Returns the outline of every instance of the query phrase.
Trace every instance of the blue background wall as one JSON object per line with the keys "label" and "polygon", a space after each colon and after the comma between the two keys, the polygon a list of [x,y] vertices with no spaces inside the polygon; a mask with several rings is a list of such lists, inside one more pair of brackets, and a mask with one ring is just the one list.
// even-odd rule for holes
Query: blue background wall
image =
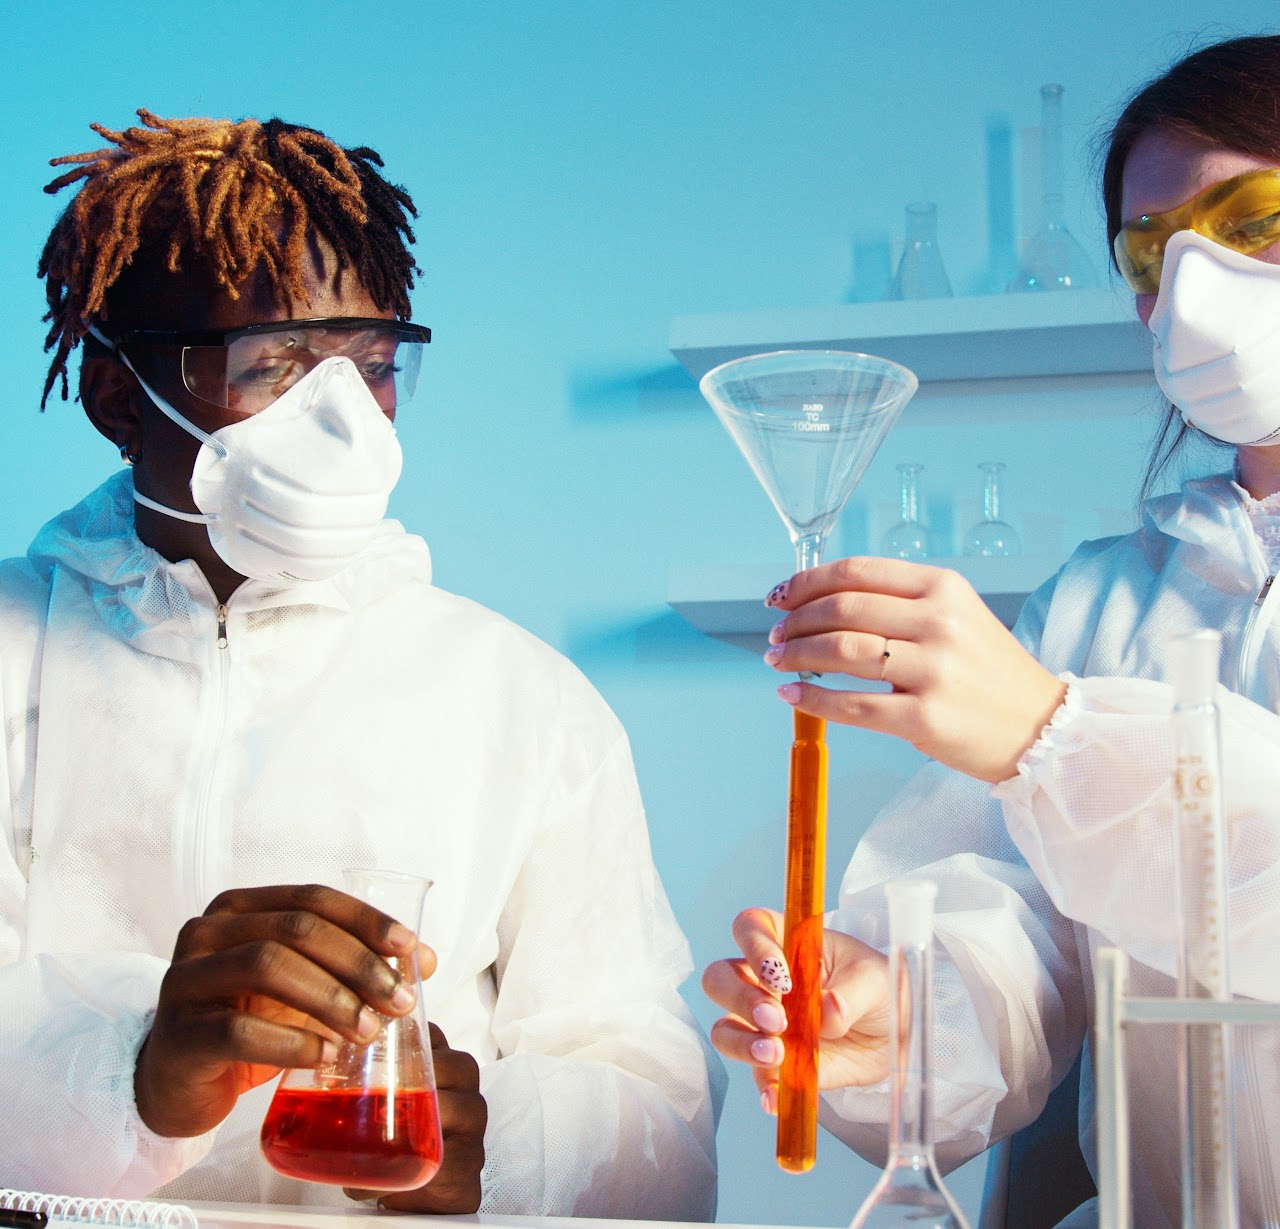
{"label": "blue background wall", "polygon": [[[789,717],[758,658],[695,633],[664,605],[669,568],[776,562],[778,580],[790,569],[781,526],[689,380],[665,349],[673,314],[830,303],[879,296],[908,199],[940,202],[940,244],[958,294],[998,290],[1009,271],[1018,205],[1018,130],[1038,122],[1040,84],[1065,84],[1069,225],[1104,264],[1088,140],[1134,86],[1195,43],[1261,28],[1258,0],[1106,0],[776,4],[764,0],[602,1],[267,5],[174,3],[23,6],[7,16],[0,48],[0,106],[6,119],[5,173],[0,178],[0,389],[7,406],[0,432],[0,551],[21,553],[37,526],[111,472],[118,460],[71,403],[36,412],[44,366],[36,258],[60,202],[41,196],[51,155],[97,147],[90,120],[124,127],[140,105],[164,114],[279,115],[377,149],[420,206],[416,317],[436,329],[421,398],[399,422],[408,466],[392,510],[432,544],[438,583],[500,609],[570,655],[598,685],[630,730],[659,864],[700,966],[729,951],[728,922],[742,906],[779,901]],[[856,492],[834,547],[854,552],[875,544],[894,502],[895,462],[922,461],[926,511],[945,549],[976,508],[978,460],[1007,460],[1006,508],[1034,547],[1057,550],[1126,522],[1155,415],[1145,384],[1103,391],[1083,383],[1033,389],[1015,401],[987,392],[916,399]],[[772,1165],[772,1122],[759,1113],[748,1078],[735,1072],[722,1128],[721,1221],[835,1225],[848,1222],[875,1171],[827,1138],[814,1174],[789,1178]],[[916,753],[880,736],[833,730],[832,889],[866,820],[916,765]],[[969,1209],[976,1209],[981,1160],[956,1179]],[[687,998],[707,1025],[715,1016],[691,978]]]}

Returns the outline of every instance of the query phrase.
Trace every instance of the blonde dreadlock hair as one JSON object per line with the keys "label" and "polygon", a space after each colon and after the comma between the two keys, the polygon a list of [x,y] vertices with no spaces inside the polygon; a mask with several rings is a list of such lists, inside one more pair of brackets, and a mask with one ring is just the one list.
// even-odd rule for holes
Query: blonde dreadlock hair
{"label": "blonde dreadlock hair", "polygon": [[40,258],[38,276],[46,281],[49,329],[44,348],[55,350],[41,398],[41,409],[59,377],[63,401],[68,397],[67,359],[92,322],[110,318],[111,292],[140,251],[176,274],[195,261],[232,295],[257,268],[264,269],[277,301],[308,301],[302,273],[309,234],[319,233],[335,251],[340,270],[350,268],[377,305],[407,320],[416,265],[406,246],[415,240],[408,219],[418,215],[409,194],[380,175],[381,157],[369,147],[342,148],[320,132],[278,120],[163,119],[142,108],[137,113],[145,126],[114,131],[96,123],[89,126],[110,144],[104,149],[54,158],[49,165],[74,167],[44,187],[50,195],[79,180],[84,182],[51,231]]}

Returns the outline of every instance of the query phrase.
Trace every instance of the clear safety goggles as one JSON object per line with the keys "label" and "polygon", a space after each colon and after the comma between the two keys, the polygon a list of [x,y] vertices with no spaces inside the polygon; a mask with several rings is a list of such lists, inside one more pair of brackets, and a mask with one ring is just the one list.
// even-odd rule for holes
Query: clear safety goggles
{"label": "clear safety goggles", "polygon": [[1117,267],[1127,284],[1138,294],[1156,294],[1159,288],[1166,241],[1179,230],[1191,230],[1227,248],[1248,255],[1280,242],[1280,168],[1264,168],[1239,175],[1208,187],[1187,202],[1168,212],[1141,216],[1123,225],[1112,244]]}
{"label": "clear safety goggles", "polygon": [[381,318],[338,317],[263,323],[225,331],[176,331],[136,330],[125,333],[113,343],[114,348],[148,346],[181,348],[181,376],[187,391],[206,402],[248,414],[264,409],[325,359],[342,356],[352,361],[380,406],[387,411],[408,403],[416,391],[425,346],[432,339],[429,327]]}

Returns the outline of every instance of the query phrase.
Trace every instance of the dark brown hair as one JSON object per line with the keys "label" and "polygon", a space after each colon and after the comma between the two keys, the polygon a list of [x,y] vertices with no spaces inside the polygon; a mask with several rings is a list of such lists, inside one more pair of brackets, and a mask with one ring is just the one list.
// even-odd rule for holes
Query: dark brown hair
{"label": "dark brown hair", "polygon": [[[1235,38],[1196,51],[1141,88],[1128,103],[1108,135],[1101,183],[1109,249],[1124,221],[1121,208],[1124,166],[1134,145],[1145,132],[1161,128],[1203,140],[1208,144],[1280,162],[1280,35]],[[1155,436],[1140,496],[1145,499],[1193,429],[1185,423],[1171,406]]]}
{"label": "dark brown hair", "polygon": [[52,159],[51,166],[74,165],[44,188],[51,194],[76,181],[84,182],[51,231],[40,259],[37,275],[45,280],[49,327],[45,348],[54,350],[41,401],[42,409],[55,382],[61,378],[63,400],[68,396],[67,359],[91,323],[110,319],[113,288],[120,289],[133,260],[160,261],[174,274],[195,264],[233,297],[251,274],[262,267],[278,301],[308,301],[301,276],[309,237],[319,234],[333,249],[340,269],[351,268],[376,305],[407,320],[414,273],[420,273],[407,247],[415,240],[408,219],[417,215],[409,194],[380,175],[381,157],[369,147],[345,149],[317,131],[278,120],[163,119],[145,110],[137,111],[144,126],[115,131],[94,123],[91,128],[110,143],[106,148]]}

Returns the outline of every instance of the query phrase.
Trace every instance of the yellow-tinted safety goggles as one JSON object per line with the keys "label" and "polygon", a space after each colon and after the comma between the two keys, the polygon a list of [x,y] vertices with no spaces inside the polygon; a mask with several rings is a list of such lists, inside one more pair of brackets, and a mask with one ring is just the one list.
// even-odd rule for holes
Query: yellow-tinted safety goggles
{"label": "yellow-tinted safety goggles", "polygon": [[1187,202],[1168,212],[1141,216],[1123,225],[1112,245],[1117,266],[1126,283],[1138,294],[1158,293],[1166,243],[1175,232],[1188,229],[1246,256],[1280,242],[1280,168],[1264,168],[1236,176],[1208,187]]}

